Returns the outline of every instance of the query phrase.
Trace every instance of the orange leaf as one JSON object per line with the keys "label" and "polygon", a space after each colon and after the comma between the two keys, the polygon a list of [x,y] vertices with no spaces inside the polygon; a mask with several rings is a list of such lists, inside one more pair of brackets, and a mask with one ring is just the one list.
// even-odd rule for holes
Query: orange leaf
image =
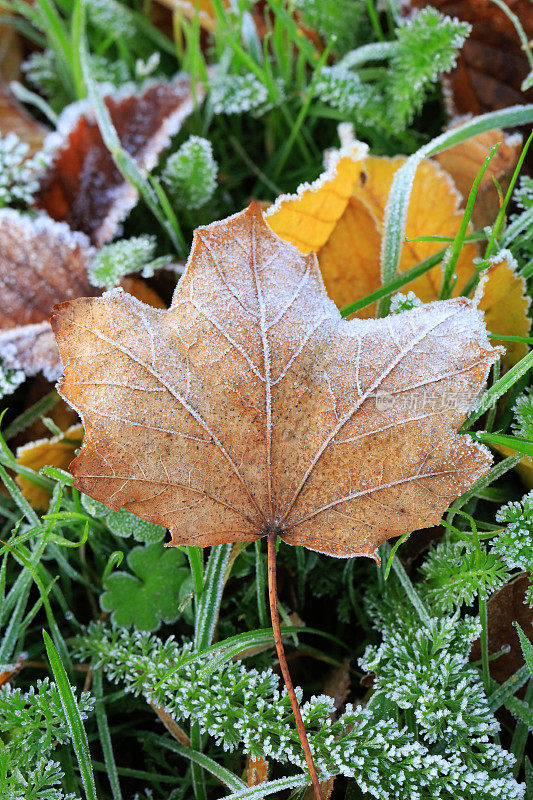
{"label": "orange leaf", "polygon": [[251,787],[268,782],[268,763],[264,757],[260,757],[256,758],[250,755],[246,759],[246,769],[247,785]]}
{"label": "orange leaf", "polygon": [[[514,468],[519,475],[524,485],[529,489],[533,489],[533,457],[524,456]],[[491,447],[506,458],[517,454],[516,451],[508,447],[501,445],[491,445]]]}
{"label": "orange leaf", "polygon": [[[29,468],[37,472],[45,466],[52,466],[66,470],[76,451],[80,447],[83,437],[83,427],[78,424],[71,427],[61,435],[26,444],[17,450],[16,459],[18,464]],[[36,485],[22,475],[18,475],[16,479],[24,496],[34,508],[41,509],[48,507],[50,495],[46,490]]]}
{"label": "orange leaf", "polygon": [[117,289],[102,297],[76,300],[57,305],[52,323],[66,372],[59,391],[82,415],[86,432],[83,449],[70,466],[78,489],[116,509],[122,507],[171,529],[173,545],[251,541],[276,532],[284,541],[334,555],[375,555],[375,548],[388,537],[438,522],[447,506],[490,467],[489,451],[457,432],[499,352],[488,343],[482,318],[472,301],[464,298],[435,303],[381,320],[343,320],[325,293],[314,254],[304,255],[277,237],[264,222],[259,204],[253,204],[245,211],[196,231],[191,256],[168,311],[150,308]]}
{"label": "orange leaf", "polygon": [[345,212],[351,196],[362,172],[368,149],[366,145],[356,142],[339,151],[335,151],[329,156],[327,170],[312,184],[304,184],[299,187],[296,194],[288,197],[282,196],[267,211],[265,215],[269,225],[276,234],[295,246],[303,253],[318,252],[328,241]]}

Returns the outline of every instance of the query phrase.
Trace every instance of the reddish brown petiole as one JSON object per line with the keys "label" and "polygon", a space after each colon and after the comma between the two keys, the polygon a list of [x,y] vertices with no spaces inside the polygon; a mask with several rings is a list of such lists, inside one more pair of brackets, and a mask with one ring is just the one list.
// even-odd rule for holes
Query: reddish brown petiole
{"label": "reddish brown petiole", "polygon": [[273,530],[268,533],[268,572],[269,600],[272,626],[277,653],[283,677],[291,704],[299,736],[304,752],[315,794],[316,800],[323,800],[320,784],[307,737],[298,703],[289,670],[282,641],[277,600],[276,552],[277,540],[277,532]]}

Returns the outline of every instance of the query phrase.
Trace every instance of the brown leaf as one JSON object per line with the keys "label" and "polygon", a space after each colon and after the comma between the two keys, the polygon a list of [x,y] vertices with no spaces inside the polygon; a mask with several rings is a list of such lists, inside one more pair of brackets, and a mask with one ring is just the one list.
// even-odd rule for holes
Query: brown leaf
{"label": "brown leaf", "polygon": [[[103,141],[91,106],[86,101],[67,107],[59,119],[56,146],[52,164],[43,178],[40,190],[36,198],[36,206],[45,210],[53,219],[66,221],[72,229],[85,232],[98,248],[114,236],[119,225],[138,200],[138,192],[120,173]],[[151,84],[139,94],[124,94],[108,95],[104,100],[122,145],[144,172],[156,166],[158,156],[193,109],[190,80],[182,77],[169,83],[162,82]],[[202,90],[199,85],[196,92],[198,103],[202,98]]]}
{"label": "brown leaf", "polygon": [[[333,776],[320,783],[321,790],[322,794],[322,800],[330,800],[334,788],[335,776]],[[314,792],[312,787],[306,787],[302,795],[302,800],[312,800],[315,796]]]}
{"label": "brown leaf", "polygon": [[191,256],[168,311],[154,310],[116,289],[101,298],[77,300],[56,306],[52,322],[64,364],[63,396],[81,413],[86,433],[84,447],[71,466],[77,488],[115,509],[122,507],[171,529],[173,544],[193,543],[203,546],[256,539],[275,529],[284,541],[334,555],[375,555],[375,547],[388,537],[438,522],[445,508],[490,467],[489,451],[456,432],[499,352],[489,344],[481,314],[466,297],[432,304],[381,320],[343,320],[324,289],[314,253],[305,255],[277,237],[265,223],[258,203],[247,210],[196,231]]}
{"label": "brown leaf", "polygon": [[496,179],[505,193],[508,187],[522,148],[522,136],[518,134],[507,134],[501,130],[494,129],[477,135],[436,155],[436,159],[446,172],[450,174],[463,199],[463,206],[466,204],[472,185],[492,145],[500,144],[486,171],[478,188],[472,219],[475,229],[479,230],[494,223],[500,207],[499,195],[492,179]]}
{"label": "brown leaf", "polygon": [[[455,69],[443,80],[451,115],[470,113],[476,114],[533,101],[533,91],[521,92],[521,85],[529,70],[528,60],[522,49],[520,40],[512,22],[502,10],[490,0],[412,0],[411,5],[418,7],[430,5],[452,17],[457,17],[472,24],[472,30],[463,47]],[[530,0],[506,0],[506,5],[519,18],[528,38],[533,39],[533,6]]]}
{"label": "brown leaf", "polygon": [[0,356],[8,366],[23,369],[27,375],[33,375],[42,370],[49,380],[55,380],[60,373],[58,352],[49,324],[50,311],[55,303],[85,295],[93,295],[98,292],[88,282],[86,267],[94,252],[84,234],[72,232],[65,223],[56,223],[43,214],[33,218],[11,209],[0,209],[0,286],[2,294],[2,304],[0,308]]}
{"label": "brown leaf", "polygon": [[20,76],[20,69],[23,57],[23,49],[19,34],[12,25],[6,24],[0,24],[0,78],[8,83],[13,80],[18,80]]}
{"label": "brown leaf", "polygon": [[[530,580],[527,573],[519,576],[501,589],[491,597],[487,605],[489,655],[497,653],[504,647],[510,647],[510,651],[490,662],[490,675],[501,684],[523,666],[524,661],[517,632],[512,622],[518,621],[528,638],[533,642],[533,611],[525,601],[525,592],[529,586]],[[470,661],[478,661],[481,657],[480,643],[478,639],[474,644],[470,656]]]}
{"label": "brown leaf", "polygon": [[10,133],[14,133],[24,142],[28,144],[29,148],[28,155],[34,154],[42,148],[47,133],[47,129],[30,116],[23,107],[14,97],[0,79],[0,134],[5,136]]}

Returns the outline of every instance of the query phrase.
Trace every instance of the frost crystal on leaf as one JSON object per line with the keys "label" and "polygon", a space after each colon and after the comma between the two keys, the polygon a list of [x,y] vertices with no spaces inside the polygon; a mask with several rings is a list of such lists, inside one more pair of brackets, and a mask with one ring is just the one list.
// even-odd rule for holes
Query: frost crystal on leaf
{"label": "frost crystal on leaf", "polygon": [[150,264],[154,256],[156,245],[156,236],[146,235],[120,240],[105,246],[98,251],[88,266],[88,274],[91,285],[98,287],[111,288],[117,285],[122,277],[132,273],[142,271],[143,277],[150,277],[154,274]]}
{"label": "frost crystal on leaf", "polygon": [[188,140],[182,144],[177,152],[171,155],[166,164],[163,173],[163,178],[175,200],[182,207],[194,209],[201,207],[211,198],[216,188],[218,167],[213,155],[213,150],[210,140],[197,136],[190,136]]}
{"label": "frost crystal on leaf", "polygon": [[516,435],[530,440],[533,439],[533,393],[530,387],[518,397],[513,408],[514,414],[514,420],[512,424],[512,429]]}
{"label": "frost crystal on leaf", "polygon": [[393,313],[399,313],[410,310],[419,306],[422,305],[422,301],[417,297],[413,291],[408,291],[407,294],[397,293],[391,297],[390,312]]}
{"label": "frost crystal on leaf", "polygon": [[11,209],[0,209],[0,285],[3,301],[0,311],[0,356],[8,368],[22,371],[28,375],[34,375],[41,371],[51,380],[56,380],[60,372],[59,356],[48,320],[52,307],[56,302],[95,293],[87,278],[87,266],[93,256],[93,250],[84,234],[74,233],[63,223],[56,223],[43,214],[35,217],[26,216]]}
{"label": "frost crystal on leaf", "polygon": [[245,75],[221,75],[215,78],[211,87],[211,100],[215,113],[228,115],[239,114],[258,109],[266,105],[268,98],[268,90],[252,72]]}
{"label": "frost crystal on leaf", "polygon": [[[37,205],[55,219],[66,221],[71,229],[85,232],[96,246],[101,247],[115,235],[119,224],[137,202],[138,192],[121,174],[103,140],[92,108],[88,102],[81,101],[66,107],[59,118],[57,132],[50,135],[46,146],[52,154],[52,163],[44,176],[36,199]],[[177,76],[173,81],[152,81],[138,91],[130,85],[106,95],[103,99],[122,145],[143,172],[156,166],[159,155],[193,109],[190,78]],[[197,102],[202,99],[202,87],[197,86]]]}
{"label": "frost crystal on leaf", "polygon": [[[302,707],[314,761],[321,776],[341,775],[354,778],[361,790],[380,800],[475,800],[489,796],[495,800],[521,800],[525,788],[514,780],[512,773],[514,758],[499,747],[486,742],[486,731],[498,729],[474,669],[468,666],[468,647],[480,628],[469,619],[463,623],[450,621],[424,632],[436,649],[436,659],[445,667],[421,717],[428,740],[432,726],[451,734],[437,755],[389,716],[386,705],[371,701],[366,708],[347,705],[344,713],[332,723],[333,699],[324,695],[311,697]],[[198,723],[202,732],[212,737],[216,745],[230,752],[240,749],[254,757],[262,757],[305,770],[305,763],[295,727],[290,723],[290,700],[271,669],[262,671],[248,668],[241,661],[229,661],[207,672],[213,654],[192,657],[191,644],[179,645],[172,636],[165,641],[153,636],[109,628],[92,622],[82,643],[81,659],[91,659],[94,668],[102,667],[110,680],[161,708],[178,722],[189,720]],[[455,702],[465,714],[452,731],[452,707]],[[443,718],[439,718],[437,704],[442,697],[447,705]],[[474,735],[470,742],[465,726],[474,723]],[[452,645],[453,655],[448,661],[445,656],[446,643]],[[452,671],[456,666],[460,672],[456,677]],[[403,631],[403,643],[410,641]]]}
{"label": "frost crystal on leaf", "polygon": [[520,502],[511,502],[501,507],[496,516],[497,521],[505,524],[505,528],[494,540],[493,549],[504,561],[510,569],[516,568],[530,571],[533,565],[533,490],[523,497]]}
{"label": "frost crystal on leaf", "polygon": [[0,136],[0,208],[6,206],[28,206],[32,201],[33,197],[39,186],[39,179],[47,164],[46,156],[42,152],[28,158],[30,147],[26,142],[22,142],[15,133],[9,133],[4,137]]}

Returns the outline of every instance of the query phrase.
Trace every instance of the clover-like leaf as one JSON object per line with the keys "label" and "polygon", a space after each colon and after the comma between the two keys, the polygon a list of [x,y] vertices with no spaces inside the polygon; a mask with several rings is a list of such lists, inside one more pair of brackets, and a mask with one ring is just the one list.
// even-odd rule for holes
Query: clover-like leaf
{"label": "clover-like leaf", "polygon": [[127,538],[131,535],[138,542],[152,543],[162,541],[165,535],[166,529],[153,523],[140,518],[124,508],[117,511],[112,511],[107,515],[106,522],[109,529],[113,534],[122,538]]}
{"label": "clover-like leaf", "polygon": [[133,625],[140,630],[155,631],[163,623],[170,623],[178,619],[180,603],[183,599],[182,585],[190,575],[190,570],[185,566],[185,558],[179,549],[166,549],[158,541],[143,546],[138,546],[132,549],[127,558],[127,563],[133,574],[122,571],[113,572],[104,583],[105,592],[101,596],[100,601],[102,609],[112,613],[112,620],[121,627]]}

